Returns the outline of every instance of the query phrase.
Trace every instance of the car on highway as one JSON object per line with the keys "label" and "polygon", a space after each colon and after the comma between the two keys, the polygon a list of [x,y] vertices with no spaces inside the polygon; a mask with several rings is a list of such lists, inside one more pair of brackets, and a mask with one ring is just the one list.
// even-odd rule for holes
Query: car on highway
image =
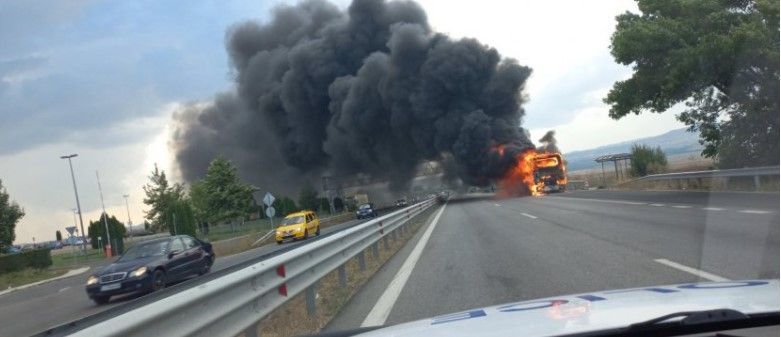
{"label": "car on highway", "polygon": [[152,292],[163,288],[168,284],[208,273],[216,257],[210,243],[202,241],[187,235],[178,235],[141,242],[131,247],[115,261],[98,272],[91,275],[87,278],[85,288],[87,295],[97,304],[107,304],[112,296],[131,293]]}
{"label": "car on highway", "polygon": [[18,246],[10,246],[3,248],[2,254],[16,254],[21,252],[22,251],[20,247]]}
{"label": "car on highway", "polygon": [[395,204],[397,208],[398,207],[400,208],[402,207],[406,207],[408,204],[406,199],[404,198],[400,198],[402,199],[398,199]]}
{"label": "car on highway", "polygon": [[277,244],[281,244],[286,241],[291,240],[306,239],[313,235],[318,237],[320,234],[320,221],[316,213],[308,210],[288,214],[283,220],[276,229],[275,234],[275,240]]}
{"label": "car on highway", "polygon": [[68,237],[65,241],[65,245],[72,246],[78,246],[84,244],[84,239],[80,237],[74,236],[70,236],[72,237]]}
{"label": "car on highway", "polygon": [[373,218],[378,216],[378,213],[373,203],[365,203],[360,205],[359,205],[356,211],[356,219],[360,219]]}

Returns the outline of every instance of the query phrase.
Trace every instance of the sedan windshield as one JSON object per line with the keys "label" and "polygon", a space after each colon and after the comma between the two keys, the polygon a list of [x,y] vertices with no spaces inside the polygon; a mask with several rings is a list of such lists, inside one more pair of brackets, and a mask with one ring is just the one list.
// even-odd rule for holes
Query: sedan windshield
{"label": "sedan windshield", "polygon": [[135,246],[129,249],[118,261],[128,261],[143,258],[154,256],[161,256],[165,254],[168,246],[168,241],[155,241],[157,242],[143,243]]}
{"label": "sedan windshield", "polygon": [[294,217],[286,218],[279,224],[280,227],[290,225],[301,223],[305,222],[304,221],[304,217],[302,216],[298,216]]}
{"label": "sedan windshield", "polygon": [[371,209],[371,205],[369,204],[364,204],[358,207],[360,208],[358,209],[363,210],[367,210]]}

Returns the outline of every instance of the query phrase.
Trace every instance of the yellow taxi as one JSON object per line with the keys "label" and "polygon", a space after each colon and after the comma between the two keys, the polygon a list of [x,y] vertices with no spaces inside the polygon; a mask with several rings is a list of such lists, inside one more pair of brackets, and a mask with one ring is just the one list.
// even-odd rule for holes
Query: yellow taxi
{"label": "yellow taxi", "polygon": [[320,233],[320,221],[316,214],[312,211],[304,210],[287,215],[279,225],[276,230],[275,237],[277,243],[280,244],[286,240],[306,239],[312,235],[318,236]]}

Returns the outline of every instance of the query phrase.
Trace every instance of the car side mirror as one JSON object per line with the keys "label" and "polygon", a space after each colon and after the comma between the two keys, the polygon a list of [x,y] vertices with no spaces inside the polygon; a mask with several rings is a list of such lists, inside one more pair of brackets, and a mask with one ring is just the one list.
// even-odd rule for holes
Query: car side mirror
{"label": "car side mirror", "polygon": [[179,254],[181,252],[177,251],[172,251],[168,253],[168,258],[170,259]]}

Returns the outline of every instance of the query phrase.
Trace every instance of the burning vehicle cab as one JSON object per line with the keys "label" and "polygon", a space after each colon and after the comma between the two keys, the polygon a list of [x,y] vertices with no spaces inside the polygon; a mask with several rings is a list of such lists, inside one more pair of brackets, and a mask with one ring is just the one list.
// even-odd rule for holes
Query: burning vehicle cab
{"label": "burning vehicle cab", "polygon": [[566,172],[563,159],[559,153],[537,153],[534,158],[534,181],[536,186],[537,192],[544,193],[551,193],[562,192],[565,190],[567,182]]}

